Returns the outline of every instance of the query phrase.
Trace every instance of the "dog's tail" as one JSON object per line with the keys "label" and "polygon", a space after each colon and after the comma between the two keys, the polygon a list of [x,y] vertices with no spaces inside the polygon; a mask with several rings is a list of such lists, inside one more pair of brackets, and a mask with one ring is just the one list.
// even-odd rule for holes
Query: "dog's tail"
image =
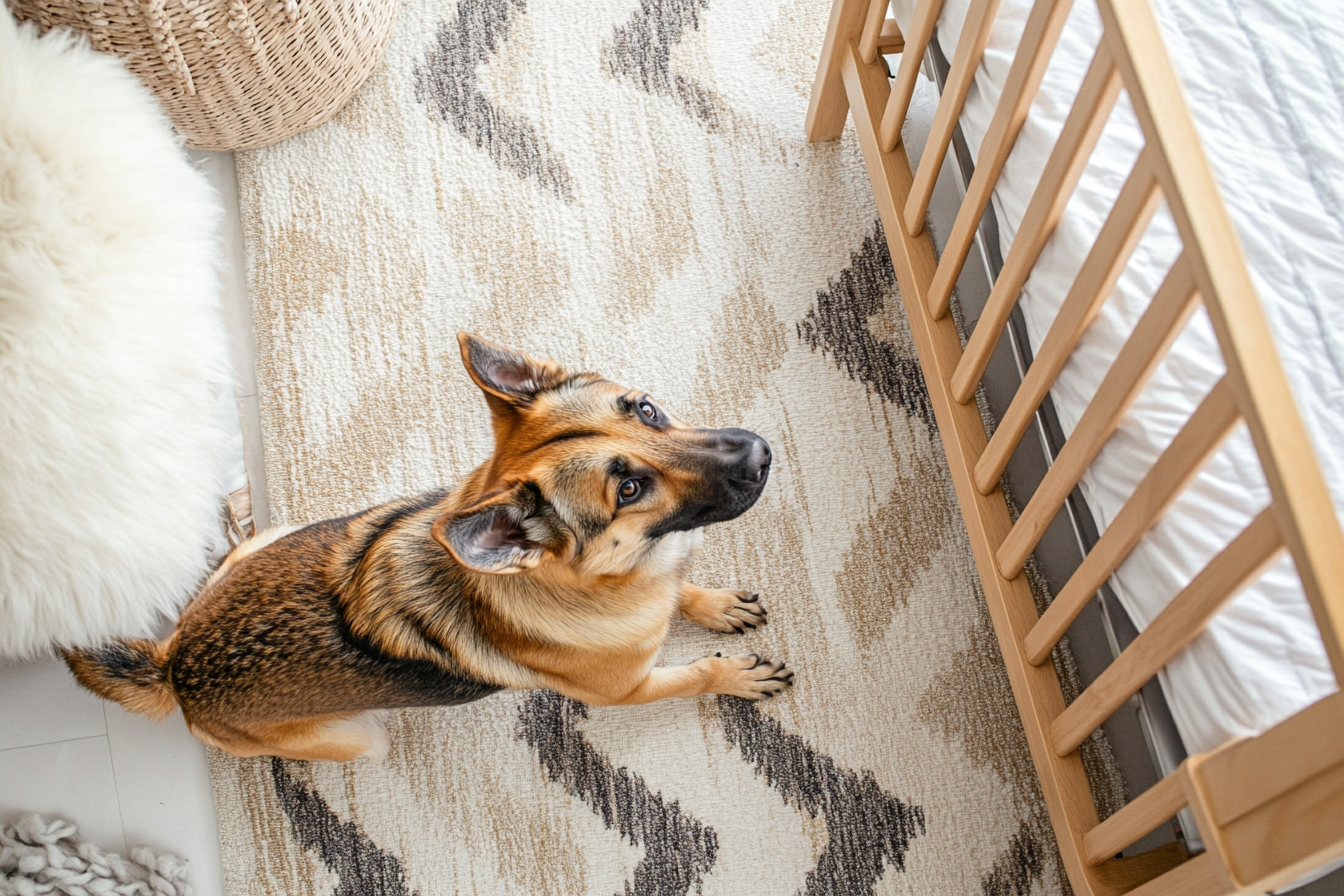
{"label": "dog's tail", "polygon": [[95,648],[77,648],[63,651],[66,662],[80,684],[102,697],[119,703],[129,710],[159,720],[167,716],[177,704],[167,672],[168,648],[171,641],[140,640],[118,640]]}

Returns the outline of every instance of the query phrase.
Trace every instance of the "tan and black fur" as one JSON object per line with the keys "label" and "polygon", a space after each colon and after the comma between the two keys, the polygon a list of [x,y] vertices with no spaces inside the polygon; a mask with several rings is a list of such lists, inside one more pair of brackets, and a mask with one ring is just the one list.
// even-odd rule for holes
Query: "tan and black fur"
{"label": "tan and black fur", "polygon": [[138,640],[67,652],[67,662],[82,685],[137,712],[160,718],[179,705],[194,735],[233,754],[343,761],[386,751],[381,712],[393,708],[464,703],[506,688],[547,688],[594,705],[639,704],[669,697],[728,694],[754,699],[772,695],[792,683],[793,672],[753,655],[705,657],[685,666],[656,666],[653,661],[675,614],[719,632],[740,632],[764,623],[767,615],[754,594],[693,586],[682,578],[705,525],[734,518],[753,506],[768,478],[770,450],[762,438],[741,429],[696,429],[674,419],[644,394],[461,334],[463,363],[489,403],[496,440],[493,455],[455,488],[380,505],[353,516],[259,534],[232,552],[184,612],[173,634],[162,642]]}

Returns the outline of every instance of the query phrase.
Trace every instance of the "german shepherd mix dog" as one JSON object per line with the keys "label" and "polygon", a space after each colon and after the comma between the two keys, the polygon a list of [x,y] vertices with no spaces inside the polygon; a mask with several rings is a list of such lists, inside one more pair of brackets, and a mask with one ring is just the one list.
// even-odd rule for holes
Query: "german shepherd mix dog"
{"label": "german shepherd mix dog", "polygon": [[490,406],[495,438],[494,454],[455,488],[383,504],[352,516],[296,528],[267,530],[234,549],[186,608],[173,634],[164,641],[131,640],[67,652],[67,663],[83,686],[134,711],[162,719],[177,704],[196,737],[235,755],[343,761],[386,753],[385,710],[469,702],[503,689],[549,688],[592,705],[641,704],[669,697],[726,694],[759,700],[792,685],[793,672],[753,655],[704,657],[686,666],[653,665],[674,614],[716,631],[740,633],[767,621],[757,596],[734,590],[700,588],[682,579],[705,525],[737,518],[755,503],[767,481],[772,453],[763,438],[742,429],[698,429],[676,420],[645,394],[460,333],[463,362]]}

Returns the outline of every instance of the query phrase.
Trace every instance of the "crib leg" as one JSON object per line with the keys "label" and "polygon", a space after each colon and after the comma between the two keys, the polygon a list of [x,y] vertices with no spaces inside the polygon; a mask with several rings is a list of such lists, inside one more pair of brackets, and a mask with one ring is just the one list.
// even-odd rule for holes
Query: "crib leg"
{"label": "crib leg", "polygon": [[821,142],[838,138],[843,130],[849,113],[849,104],[841,73],[841,63],[851,41],[857,42],[861,37],[872,0],[834,0],[829,25],[812,91],[806,122],[806,131],[809,142]]}

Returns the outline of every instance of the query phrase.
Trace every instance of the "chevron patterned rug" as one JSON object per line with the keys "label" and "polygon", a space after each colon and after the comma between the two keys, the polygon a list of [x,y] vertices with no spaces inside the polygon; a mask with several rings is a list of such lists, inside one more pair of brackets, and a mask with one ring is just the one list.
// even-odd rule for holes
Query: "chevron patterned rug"
{"label": "chevron patterned rug", "polygon": [[1067,889],[982,597],[855,139],[808,146],[801,127],[830,4],[825,0],[405,0],[381,66],[347,109],[326,126],[238,159],[257,345],[267,476],[274,523],[306,523],[456,480],[490,450],[487,408],[461,367],[454,335],[459,328],[648,390],[686,421],[758,431],[776,448],[771,483],[757,507],[736,521],[710,528],[692,580],[759,590],[771,611],[769,626],[733,639],[676,622],[663,662],[680,662],[727,647],[787,660],[799,685],[765,705],[712,697],[631,708],[591,709],[548,692],[503,693],[464,707],[394,714],[388,759],[342,766],[211,756],[229,896],[293,893],[564,896],[579,894],[1055,894]]}

